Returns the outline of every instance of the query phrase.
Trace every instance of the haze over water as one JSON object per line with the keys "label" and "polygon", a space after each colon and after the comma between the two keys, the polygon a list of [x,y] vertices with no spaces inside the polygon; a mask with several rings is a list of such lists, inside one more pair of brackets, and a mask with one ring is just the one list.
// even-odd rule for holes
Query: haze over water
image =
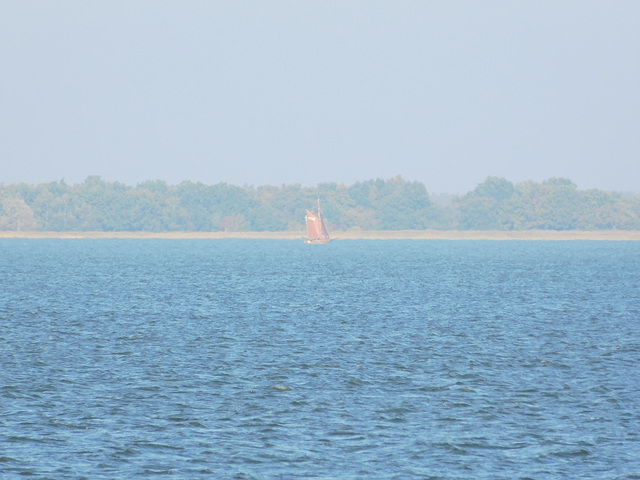
{"label": "haze over water", "polygon": [[640,466],[640,273],[640,249],[637,242],[403,241],[346,240],[312,247],[297,240],[44,240],[0,239],[0,470],[2,478],[111,479],[167,476],[171,478],[536,478],[639,478]]}

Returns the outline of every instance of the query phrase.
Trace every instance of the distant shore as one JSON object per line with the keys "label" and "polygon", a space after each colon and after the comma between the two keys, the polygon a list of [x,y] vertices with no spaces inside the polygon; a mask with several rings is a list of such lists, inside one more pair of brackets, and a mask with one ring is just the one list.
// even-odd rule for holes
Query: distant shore
{"label": "distant shore", "polygon": [[[640,241],[640,231],[609,230],[587,231],[572,230],[568,231],[541,230],[504,231],[425,230],[377,231],[362,231],[351,230],[342,232],[338,231],[331,234],[335,240],[358,240],[362,239],[379,240],[520,240],[543,241],[592,240],[607,241]],[[304,238],[305,233],[285,231],[281,232],[50,232],[36,231],[32,232],[14,231],[0,231],[0,238],[43,239],[47,238],[66,239],[107,239],[111,238],[130,239],[287,239],[292,240]]]}

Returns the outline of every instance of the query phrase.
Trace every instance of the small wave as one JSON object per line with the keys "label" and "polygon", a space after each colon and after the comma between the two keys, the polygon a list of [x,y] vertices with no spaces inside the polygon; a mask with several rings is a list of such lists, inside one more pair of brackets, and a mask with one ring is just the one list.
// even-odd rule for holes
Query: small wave
{"label": "small wave", "polygon": [[589,455],[592,453],[585,449],[571,449],[573,450],[560,451],[550,452],[549,456],[550,455],[551,455],[555,457],[567,457],[582,456]]}

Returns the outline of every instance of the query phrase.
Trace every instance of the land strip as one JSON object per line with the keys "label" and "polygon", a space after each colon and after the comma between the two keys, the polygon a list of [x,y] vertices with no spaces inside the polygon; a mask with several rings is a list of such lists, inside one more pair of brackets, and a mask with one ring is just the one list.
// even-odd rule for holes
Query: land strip
{"label": "land strip", "polygon": [[[332,237],[337,240],[358,240],[362,239],[379,240],[505,240],[557,241],[580,240],[619,241],[640,241],[640,231],[610,230],[586,231],[570,230],[566,231],[544,230],[502,231],[438,230],[365,231],[356,230],[332,232]],[[16,231],[0,231],[0,238],[43,239],[47,238],[68,239],[106,239],[110,238],[131,239],[287,239],[292,240],[305,238],[304,232],[287,231],[279,232],[52,232],[34,231],[30,232]]]}

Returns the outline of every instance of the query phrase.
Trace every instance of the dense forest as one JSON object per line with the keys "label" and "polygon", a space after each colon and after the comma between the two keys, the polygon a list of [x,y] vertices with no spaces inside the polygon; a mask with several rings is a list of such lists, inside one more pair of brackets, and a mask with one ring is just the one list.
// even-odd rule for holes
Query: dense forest
{"label": "dense forest", "polygon": [[187,182],[172,186],[162,181],[146,181],[134,187],[104,180],[98,176],[90,176],[83,183],[71,185],[61,181],[35,185],[23,184],[0,185],[0,230],[49,231],[300,231],[304,229],[305,209],[314,207],[317,198],[321,199],[324,216],[331,230],[361,229],[366,230],[438,229],[509,230],[543,229],[560,230],[592,230],[611,229],[640,230],[640,200],[639,196],[598,190],[580,190],[568,179],[554,178],[538,183],[530,181],[515,184],[503,178],[489,177],[468,194],[451,197],[447,203],[433,201],[423,183],[407,181],[400,177],[362,181],[351,185],[323,183],[315,187],[303,187],[299,184],[278,186],[242,187],[221,183],[215,185]]}

